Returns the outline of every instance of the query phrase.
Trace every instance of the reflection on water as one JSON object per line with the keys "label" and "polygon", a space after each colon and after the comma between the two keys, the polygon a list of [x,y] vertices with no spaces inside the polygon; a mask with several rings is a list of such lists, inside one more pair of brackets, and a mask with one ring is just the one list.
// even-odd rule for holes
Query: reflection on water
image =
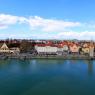
{"label": "reflection on water", "polygon": [[93,74],[93,62],[94,61],[90,60],[88,62],[88,74],[91,75]]}
{"label": "reflection on water", "polygon": [[94,92],[95,84],[95,64],[94,66],[95,61],[93,60],[62,60],[42,59],[34,60],[36,59],[28,60],[17,60],[11,59],[13,60],[0,60],[0,95],[40,95],[38,94],[43,95],[91,95],[92,92],[93,94],[94,95],[95,95],[95,90]]}

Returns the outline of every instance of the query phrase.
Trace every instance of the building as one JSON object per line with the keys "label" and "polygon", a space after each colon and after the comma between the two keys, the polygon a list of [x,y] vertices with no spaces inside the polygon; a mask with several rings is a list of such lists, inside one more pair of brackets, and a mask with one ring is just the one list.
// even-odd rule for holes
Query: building
{"label": "building", "polygon": [[14,48],[10,48],[10,53],[17,54],[21,53],[20,52],[20,49],[17,47],[12,47]]}
{"label": "building", "polygon": [[0,53],[10,53],[10,51],[7,45],[5,44],[7,43],[0,43]]}
{"label": "building", "polygon": [[53,46],[49,45],[42,44],[39,44],[35,45],[35,48],[39,55],[40,54],[56,54],[57,52],[57,47],[52,45]]}
{"label": "building", "polygon": [[92,41],[90,44],[89,50],[90,52],[89,51],[89,56],[93,58],[94,56],[94,45]]}
{"label": "building", "polygon": [[90,50],[89,45],[88,43],[84,43],[82,47],[82,50],[83,54],[89,54]]}
{"label": "building", "polygon": [[57,45],[58,51],[57,49],[58,55],[68,54],[69,50],[68,44],[66,43],[62,43]]}
{"label": "building", "polygon": [[69,48],[71,53],[79,53],[79,50],[80,46],[78,44],[72,43],[70,45],[69,43]]}
{"label": "building", "polygon": [[6,43],[0,43],[0,53],[12,53],[16,54],[20,53],[20,49],[17,47],[11,47],[10,49]]}

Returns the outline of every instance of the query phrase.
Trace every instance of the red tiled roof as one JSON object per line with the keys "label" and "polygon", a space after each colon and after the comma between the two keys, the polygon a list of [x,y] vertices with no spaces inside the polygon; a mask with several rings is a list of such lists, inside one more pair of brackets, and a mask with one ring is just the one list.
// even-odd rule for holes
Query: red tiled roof
{"label": "red tiled roof", "polygon": [[57,45],[51,44],[52,45],[48,44],[36,44],[36,46],[45,47],[46,46],[57,47]]}
{"label": "red tiled roof", "polygon": [[54,44],[51,42],[49,42],[45,44],[36,44],[36,46],[46,47],[45,46],[57,47],[61,48],[65,46],[64,45],[70,46],[73,47],[74,45],[79,46],[79,44],[77,43],[73,43],[61,42],[58,44]]}
{"label": "red tiled roof", "polygon": [[72,47],[75,45],[78,47],[79,45],[80,44],[72,43],[68,45]]}

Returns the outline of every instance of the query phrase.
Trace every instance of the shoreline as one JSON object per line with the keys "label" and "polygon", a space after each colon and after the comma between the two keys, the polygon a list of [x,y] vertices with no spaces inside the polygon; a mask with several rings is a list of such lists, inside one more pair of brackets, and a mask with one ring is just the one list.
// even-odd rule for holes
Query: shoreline
{"label": "shoreline", "polygon": [[47,56],[43,55],[39,56],[37,55],[33,56],[35,55],[31,55],[23,54],[25,55],[21,54],[19,55],[6,55],[0,56],[0,59],[19,59],[23,60],[34,59],[57,59],[70,60],[95,60],[95,57],[91,57],[84,55],[60,55],[62,56],[54,55],[49,55]]}

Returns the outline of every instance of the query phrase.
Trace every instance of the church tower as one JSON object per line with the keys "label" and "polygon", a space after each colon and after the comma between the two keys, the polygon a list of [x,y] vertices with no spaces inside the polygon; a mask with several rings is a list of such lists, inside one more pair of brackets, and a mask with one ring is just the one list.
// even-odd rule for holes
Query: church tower
{"label": "church tower", "polygon": [[91,40],[89,48],[89,55],[92,59],[94,56],[94,44]]}

